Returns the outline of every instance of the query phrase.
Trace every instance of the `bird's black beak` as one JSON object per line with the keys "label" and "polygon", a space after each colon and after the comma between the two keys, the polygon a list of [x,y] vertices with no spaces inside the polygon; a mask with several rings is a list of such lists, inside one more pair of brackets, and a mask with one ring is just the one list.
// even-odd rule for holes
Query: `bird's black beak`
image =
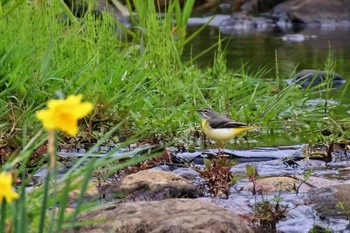
{"label": "bird's black beak", "polygon": [[202,109],[199,109],[195,111],[198,112],[200,114],[202,118],[206,118],[205,114],[203,113]]}

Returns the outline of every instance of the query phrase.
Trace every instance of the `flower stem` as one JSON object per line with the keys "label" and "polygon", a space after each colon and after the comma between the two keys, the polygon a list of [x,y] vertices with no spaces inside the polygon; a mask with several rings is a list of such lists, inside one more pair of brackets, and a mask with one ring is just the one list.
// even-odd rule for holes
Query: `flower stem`
{"label": "flower stem", "polygon": [[46,217],[47,205],[49,189],[50,182],[49,184],[51,178],[51,174],[52,174],[50,170],[47,170],[47,174],[45,180],[43,194],[43,196],[41,210],[40,218],[39,231],[37,232],[42,233],[44,232],[45,221]]}
{"label": "flower stem", "polygon": [[3,200],[2,204],[1,205],[1,209],[0,224],[0,233],[5,233],[6,223],[5,225],[6,211],[6,200]]}
{"label": "flower stem", "polygon": [[49,130],[48,133],[49,133],[48,142],[48,152],[50,156],[49,169],[50,170],[54,170],[55,166],[56,157],[55,154],[56,154],[55,147],[55,131],[53,130]]}

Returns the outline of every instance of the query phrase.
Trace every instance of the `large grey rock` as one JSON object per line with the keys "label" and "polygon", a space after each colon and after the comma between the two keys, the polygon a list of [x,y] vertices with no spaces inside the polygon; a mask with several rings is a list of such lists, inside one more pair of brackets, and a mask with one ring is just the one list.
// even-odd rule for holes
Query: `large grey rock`
{"label": "large grey rock", "polygon": [[252,233],[252,231],[245,222],[236,215],[212,203],[191,199],[166,199],[168,200],[145,202],[132,202],[117,204],[113,204],[103,209],[91,211],[80,216],[78,221],[86,221],[93,222],[93,224],[76,228],[74,232],[81,233],[89,232],[90,233],[116,232],[121,233],[149,232],[156,233]]}
{"label": "large grey rock", "polygon": [[109,199],[118,197],[122,196],[123,198],[126,197],[133,200],[160,200],[168,198],[179,198],[183,197],[190,198],[198,197],[199,193],[194,185],[182,177],[176,174],[169,172],[157,170],[144,170],[127,176],[120,182],[111,184],[104,192],[105,198]]}
{"label": "large grey rock", "polygon": [[334,0],[330,1],[320,0],[288,0],[284,2],[279,4],[272,9],[272,14],[277,17],[282,21],[288,20],[294,23],[301,23],[319,25],[327,25],[350,26],[350,6],[349,1],[345,0]]}
{"label": "large grey rock", "polygon": [[[318,213],[321,217],[346,217],[348,216],[344,213],[350,210],[350,184],[342,184],[338,185],[328,187],[312,190],[308,192],[307,202],[314,205],[314,208]],[[342,203],[344,207],[343,211],[337,207],[337,203]]]}

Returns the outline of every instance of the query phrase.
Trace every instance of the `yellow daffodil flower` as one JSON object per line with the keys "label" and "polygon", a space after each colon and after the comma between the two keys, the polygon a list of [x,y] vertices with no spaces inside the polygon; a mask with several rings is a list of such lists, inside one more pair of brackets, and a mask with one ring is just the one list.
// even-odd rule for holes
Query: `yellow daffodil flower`
{"label": "yellow daffodil flower", "polygon": [[18,198],[18,194],[12,190],[12,175],[8,173],[2,172],[0,174],[0,203],[2,203],[4,199],[5,199],[7,203],[13,202],[12,201],[13,199],[17,199]]}
{"label": "yellow daffodil flower", "polygon": [[48,109],[42,110],[36,112],[36,117],[41,120],[45,129],[50,130],[57,130],[55,129],[61,130],[72,136],[76,135],[78,131],[78,120],[84,117],[90,113],[93,107],[91,103],[87,102],[81,103],[82,95],[74,96],[72,95],[67,97],[65,100],[61,99],[53,100],[48,101],[47,105]]}

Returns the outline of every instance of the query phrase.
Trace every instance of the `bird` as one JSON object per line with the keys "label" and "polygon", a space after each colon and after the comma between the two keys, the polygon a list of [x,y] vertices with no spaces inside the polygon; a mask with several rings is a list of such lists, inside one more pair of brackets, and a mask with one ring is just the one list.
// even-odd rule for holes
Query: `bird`
{"label": "bird", "polygon": [[219,147],[219,155],[220,153],[220,149],[223,148],[225,143],[230,140],[233,139],[243,132],[253,129],[258,128],[257,126],[244,124],[246,123],[235,122],[226,117],[221,115],[210,108],[204,108],[196,111],[202,116],[202,120],[201,124],[204,134],[210,138],[218,143]]}

